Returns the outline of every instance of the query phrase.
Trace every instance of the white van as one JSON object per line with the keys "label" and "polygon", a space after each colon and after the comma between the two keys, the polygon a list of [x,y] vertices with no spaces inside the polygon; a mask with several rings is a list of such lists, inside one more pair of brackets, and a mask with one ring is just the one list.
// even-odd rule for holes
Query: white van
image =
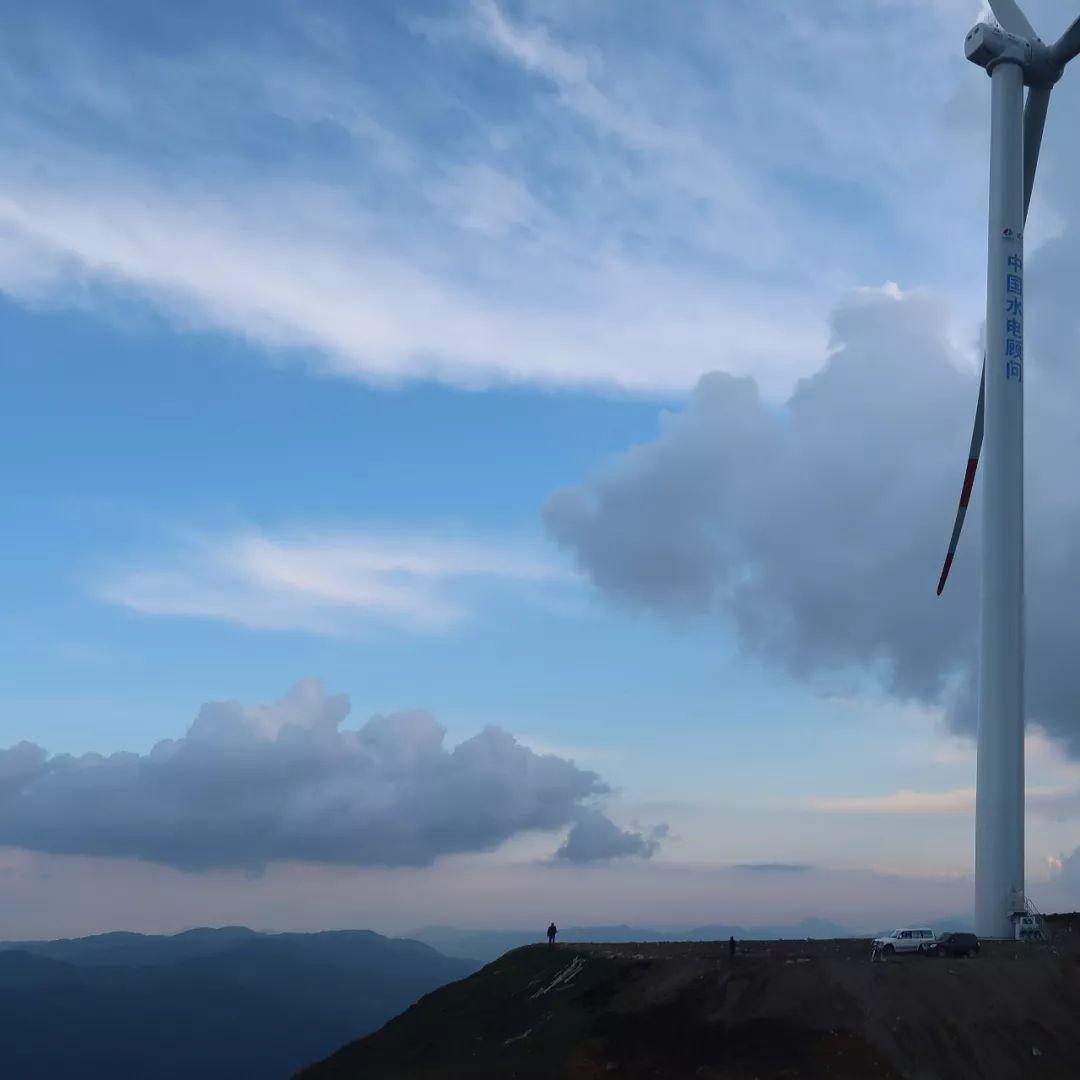
{"label": "white van", "polygon": [[935,935],[932,929],[924,927],[896,929],[890,934],[875,939],[874,945],[883,955],[888,956],[897,953],[911,952],[926,953],[930,944],[934,943]]}

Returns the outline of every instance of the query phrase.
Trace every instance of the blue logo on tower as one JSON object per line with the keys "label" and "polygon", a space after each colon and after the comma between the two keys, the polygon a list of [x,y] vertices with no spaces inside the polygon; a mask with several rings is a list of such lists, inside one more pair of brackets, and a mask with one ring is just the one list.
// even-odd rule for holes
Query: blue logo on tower
{"label": "blue logo on tower", "polygon": [[[1023,257],[1015,252],[1007,258],[1005,281],[1005,310],[1006,314],[1005,335],[1005,371],[1007,381],[1022,382],[1023,368]],[[1003,232],[1004,239],[1012,239],[1015,235],[1007,227]]]}

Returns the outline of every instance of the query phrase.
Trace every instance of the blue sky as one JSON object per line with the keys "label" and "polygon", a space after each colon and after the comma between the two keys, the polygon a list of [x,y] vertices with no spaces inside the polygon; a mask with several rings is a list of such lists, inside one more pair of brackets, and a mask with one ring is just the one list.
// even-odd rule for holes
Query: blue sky
{"label": "blue sky", "polygon": [[[944,625],[962,644],[935,668],[913,643],[911,626],[838,603],[832,626],[813,590],[831,577],[889,579],[897,596],[934,584],[937,568],[896,540],[914,517],[930,551],[943,542],[969,421],[981,318],[986,155],[987,82],[959,48],[978,5],[948,0],[791,5],[462,0],[453,4],[0,4],[0,358],[7,451],[1,469],[9,523],[0,573],[0,749],[26,740],[57,754],[146,754],[162,739],[180,740],[206,701],[275,702],[302,679],[349,696],[348,729],[374,716],[430,711],[453,748],[493,724],[529,747],[596,772],[610,789],[597,802],[628,838],[668,830],[653,855],[603,856],[585,868],[550,860],[584,804],[514,817],[497,842],[438,851],[431,866],[332,865],[287,853],[252,867],[160,865],[93,842],[9,838],[2,862],[19,902],[0,935],[103,929],[110,917],[149,929],[243,920],[260,926],[543,920],[553,897],[578,904],[561,922],[616,916],[667,923],[823,914],[850,921],[961,911],[969,903],[974,756],[955,693],[975,615],[963,565]],[[1029,874],[1063,904],[1080,873],[1069,877],[1079,777],[1063,697],[1038,701],[1028,782],[1042,811],[1029,820]],[[1063,84],[1051,117],[1029,247],[1033,282],[1058,255],[1080,212],[1069,177],[1068,117],[1077,115],[1077,90]],[[926,431],[892,449],[867,481],[844,461],[872,441],[939,369],[950,388]],[[709,583],[688,603],[658,580],[700,534]],[[66,908],[48,881],[125,881],[120,908]],[[1061,294],[1043,290],[1044,355],[1059,354],[1075,332]],[[816,521],[883,487],[891,499],[856,519],[838,546]],[[732,884],[735,864],[800,864],[801,896],[774,874]],[[802,430],[786,473],[792,499],[761,463]],[[871,424],[841,407],[841,393],[872,392],[884,410]],[[797,402],[836,398],[839,424],[805,421]],[[806,499],[806,538],[775,505]],[[1031,389],[1037,427],[1061,395]],[[1058,29],[1049,4],[1029,6],[1049,36]],[[916,34],[920,49],[879,47]]]}

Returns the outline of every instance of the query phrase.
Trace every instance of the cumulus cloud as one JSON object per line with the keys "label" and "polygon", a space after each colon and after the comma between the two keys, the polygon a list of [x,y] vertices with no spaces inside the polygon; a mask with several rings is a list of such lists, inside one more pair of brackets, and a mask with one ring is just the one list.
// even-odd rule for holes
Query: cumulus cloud
{"label": "cumulus cloud", "polygon": [[557,850],[555,858],[578,864],[631,856],[649,858],[658,850],[661,840],[667,833],[667,827],[663,825],[657,826],[646,832],[623,830],[601,812],[594,810],[585,810],[571,829],[564,844]]}
{"label": "cumulus cloud", "polygon": [[949,667],[958,663],[969,622],[964,601],[971,599],[970,559],[962,562],[946,602],[935,602],[933,590],[957,483],[976,386],[974,375],[960,371],[945,338],[945,311],[932,297],[887,291],[858,293],[834,316],[834,352],[823,371],[801,382],[782,411],[764,403],[753,380],[714,373],[701,380],[684,412],[663,414],[659,437],[610,463],[581,485],[555,493],[545,508],[546,524],[602,589],[620,599],[678,617],[720,613],[733,619],[745,642],[803,673],[824,666],[885,663],[885,678],[900,692],[930,696],[939,692]]}
{"label": "cumulus cloud", "polygon": [[[946,704],[954,727],[971,730],[977,610],[976,570],[980,530],[979,506],[970,513],[956,568],[942,599],[934,591],[957,498],[977,392],[977,379],[949,344],[946,310],[933,296],[889,288],[856,292],[833,315],[833,350],[824,369],[800,382],[782,409],[764,403],[753,381],[716,373],[702,379],[684,411],[664,415],[656,440],[628,451],[577,486],[554,493],[544,510],[548,528],[608,596],[677,619],[717,615],[732,625],[744,647],[802,677],[856,668],[876,672],[886,690],[902,698]],[[1071,655],[1080,578],[1080,493],[1068,477],[1078,453],[1076,425],[1068,414],[1078,389],[1075,371],[1058,360],[1040,369],[1033,359],[1028,385],[1028,697],[1030,718],[1080,753],[1080,667]],[[1049,354],[1049,325],[1033,336],[1040,355]]]}
{"label": "cumulus cloud", "polygon": [[[588,846],[588,837],[622,835],[594,804],[609,789],[599,776],[555,755],[534,753],[501,728],[492,727],[448,750],[444,730],[426,711],[374,716],[357,730],[341,729],[350,707],[344,695],[327,695],[318,681],[306,679],[273,704],[246,706],[234,701],[205,704],[183,738],[158,742],[149,753],[54,755],[26,742],[0,752],[0,842],[38,851],[129,857],[192,870],[220,867],[258,868],[275,859],[358,865],[423,866],[446,854],[489,850],[525,830],[557,830],[578,821],[586,831],[571,844],[574,862],[632,853]],[[651,853],[655,845],[642,839],[639,854]]]}

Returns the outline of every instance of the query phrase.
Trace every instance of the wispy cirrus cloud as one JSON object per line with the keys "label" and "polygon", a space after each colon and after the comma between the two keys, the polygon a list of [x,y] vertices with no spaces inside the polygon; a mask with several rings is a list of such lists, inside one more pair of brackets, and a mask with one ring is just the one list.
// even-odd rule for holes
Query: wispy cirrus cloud
{"label": "wispy cirrus cloud", "polygon": [[814,799],[810,804],[813,809],[832,813],[853,814],[919,814],[970,813],[974,811],[975,801],[974,787],[938,792],[903,790],[882,795]]}
{"label": "wispy cirrus cloud", "polygon": [[[226,19],[203,25],[193,15],[182,38],[162,33],[155,10],[133,7],[123,44],[75,14],[19,12],[0,46],[0,135],[10,150],[0,165],[0,289],[27,302],[95,305],[115,293],[154,306],[179,325],[231,334],[336,375],[379,382],[432,378],[468,388],[512,382],[682,395],[704,371],[754,372],[772,397],[821,364],[828,348],[824,312],[839,287],[899,274],[898,257],[921,279],[928,236],[928,205],[952,223],[962,207],[950,170],[931,170],[942,150],[939,105],[956,83],[933,48],[889,74],[925,97],[930,123],[905,124],[918,103],[871,89],[889,82],[863,45],[902,16],[893,7],[832,0],[817,13],[851,66],[818,55],[819,25],[784,5],[627,15],[612,8],[464,0],[441,9],[439,19],[363,17],[359,9],[260,8],[258,38]],[[927,4],[911,18],[945,18]],[[890,135],[905,123],[903,147]]]}
{"label": "wispy cirrus cloud", "polygon": [[[931,814],[972,814],[975,809],[975,788],[961,788],[944,791],[926,791],[902,790],[882,795],[812,799],[810,805],[813,809],[830,813],[906,815]],[[1045,817],[1060,821],[1076,816],[1080,811],[1080,790],[1045,787],[1027,787],[1026,798],[1029,809]]]}
{"label": "wispy cirrus cloud", "polygon": [[483,541],[462,537],[361,531],[269,533],[250,530],[189,539],[171,549],[104,574],[94,590],[107,601],[146,615],[197,617],[231,623],[258,630],[291,630],[336,636],[353,636],[388,628],[424,634],[442,634],[478,616],[489,604],[508,595],[539,602],[540,594],[573,586],[575,576],[548,554],[524,541]]}
{"label": "wispy cirrus cloud", "polygon": [[808,872],[814,868],[807,864],[768,862],[766,863],[749,863],[735,864],[732,869],[757,874],[800,874]]}
{"label": "wispy cirrus cloud", "polygon": [[[279,354],[299,354],[318,371],[382,384],[427,378],[469,388],[517,382],[680,393],[715,362],[714,341],[738,333],[741,367],[754,362],[812,367],[825,346],[808,317],[800,330],[772,319],[764,304],[742,285],[719,297],[663,267],[609,263],[585,280],[577,270],[547,262],[547,285],[530,296],[481,295],[483,287],[425,266],[423,256],[410,261],[366,238],[362,224],[326,226],[342,208],[336,193],[307,184],[269,193],[263,203],[241,189],[198,197],[121,180],[82,185],[79,195],[29,186],[0,192],[0,289],[31,302],[94,304],[101,292],[133,292],[186,328],[238,333]],[[442,184],[431,195],[465,230],[488,234],[505,231],[529,206],[526,191],[491,171],[480,174],[500,198],[475,199],[476,176]],[[792,297],[791,313],[802,320],[807,306]],[[279,202],[288,202],[293,218],[282,223]],[[574,295],[553,282],[576,282]],[[538,299],[553,288],[563,296]]]}

